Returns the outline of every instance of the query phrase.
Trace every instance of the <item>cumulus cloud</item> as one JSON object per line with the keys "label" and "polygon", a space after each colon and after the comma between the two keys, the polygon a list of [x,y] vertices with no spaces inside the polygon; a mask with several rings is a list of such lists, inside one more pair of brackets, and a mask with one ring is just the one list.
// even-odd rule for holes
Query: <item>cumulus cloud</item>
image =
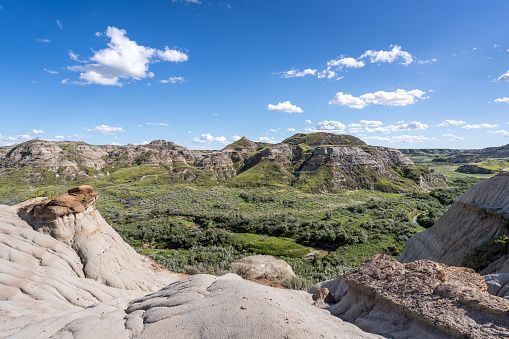
{"label": "cumulus cloud", "polygon": [[419,99],[424,99],[425,92],[417,89],[409,91],[407,91],[400,89],[395,90],[397,91],[391,92],[380,91],[373,93],[364,94],[359,97],[356,97],[350,94],[346,94],[342,92],[338,92],[333,99],[328,103],[340,106],[347,106],[351,108],[361,109],[370,104],[393,106],[404,106],[415,103]]}
{"label": "cumulus cloud", "polygon": [[499,98],[494,100],[494,102],[501,103],[508,103],[509,105],[509,98],[507,97],[502,97],[504,98]]}
{"label": "cumulus cloud", "polygon": [[318,123],[313,127],[304,129],[308,132],[317,132],[321,131],[334,132],[344,132],[346,126],[342,123],[338,121],[334,121],[330,120],[332,121],[322,121]]}
{"label": "cumulus cloud", "polygon": [[452,134],[444,134],[441,136],[448,138],[447,142],[448,141],[460,141],[465,140],[465,137],[462,137],[456,136]]}
{"label": "cumulus cloud", "polygon": [[301,108],[291,104],[290,101],[283,101],[285,102],[281,102],[276,105],[269,104],[267,107],[269,111],[274,111],[290,113],[302,113],[303,111]]}
{"label": "cumulus cloud", "polygon": [[201,136],[200,137],[196,137],[192,139],[193,142],[202,144],[215,142],[219,142],[225,144],[227,144],[228,143],[227,138],[223,136],[217,137],[212,136],[210,133],[205,133],[207,134],[201,134]]}
{"label": "cumulus cloud", "polygon": [[354,58],[348,57],[344,57],[339,59],[331,60],[327,62],[327,66],[332,67],[337,67],[356,68],[361,68],[365,66],[365,65],[364,61],[361,61]]}
{"label": "cumulus cloud", "polygon": [[99,125],[101,126],[97,126],[92,129],[87,129],[87,131],[94,131],[102,133],[108,135],[114,135],[119,132],[125,132],[125,130],[121,127],[116,127],[104,125]]}
{"label": "cumulus cloud", "polygon": [[295,132],[296,129],[294,128],[287,128],[286,131]]}
{"label": "cumulus cloud", "polygon": [[235,135],[230,138],[234,141],[237,141],[241,139],[241,137],[237,135]]}
{"label": "cumulus cloud", "polygon": [[292,70],[284,72],[274,73],[272,74],[279,75],[280,75],[281,78],[286,78],[303,77],[307,75],[314,75],[318,72],[317,71],[316,69],[305,69],[304,71],[300,71],[296,69],[292,69]]}
{"label": "cumulus cloud", "polygon": [[171,77],[168,79],[164,79],[159,82],[164,83],[170,83],[174,84],[178,83],[182,83],[186,80],[182,77]]}
{"label": "cumulus cloud", "polygon": [[119,146],[122,144],[117,142],[116,142],[112,142],[108,144],[111,145],[115,145]]}
{"label": "cumulus cloud", "polygon": [[505,130],[500,130],[496,131],[488,131],[488,133],[497,134],[502,136],[509,137],[509,132]]}
{"label": "cumulus cloud", "polygon": [[459,126],[465,124],[465,122],[460,120],[454,120],[446,119],[441,123],[437,125],[438,127],[453,126]]}
{"label": "cumulus cloud", "polygon": [[386,141],[392,143],[411,143],[422,142],[432,140],[434,140],[427,137],[420,135],[421,136],[400,135],[402,136],[384,137],[375,136],[369,137],[363,137],[362,139],[366,141]]}
{"label": "cumulus cloud", "polygon": [[149,125],[164,126],[170,126],[170,124],[166,123],[152,123],[148,122],[145,124]]}
{"label": "cumulus cloud", "polygon": [[[125,84],[119,79],[132,79],[137,80],[154,77],[154,73],[149,72],[149,64],[154,62],[161,61],[180,62],[188,60],[188,56],[184,53],[167,47],[163,50],[158,50],[153,48],[142,46],[131,40],[126,36],[127,32],[125,30],[109,26],[105,34],[110,40],[107,48],[95,52],[86,65],[77,65],[68,67],[70,71],[80,72],[80,81],[75,81],[71,83],[75,84],[84,85],[95,84],[115,86],[122,86]],[[72,60],[79,61],[78,56],[71,51],[69,53]]]}
{"label": "cumulus cloud", "polygon": [[386,51],[382,50],[378,51],[370,50],[366,51],[363,55],[361,55],[360,59],[367,58],[369,59],[371,63],[391,63],[397,60],[401,60],[400,63],[406,66],[413,62],[413,58],[411,54],[407,52],[402,50],[400,46],[396,45],[390,51]]}
{"label": "cumulus cloud", "polygon": [[54,139],[65,139],[65,137],[60,135],[58,135],[54,137],[56,138]]}
{"label": "cumulus cloud", "polygon": [[45,132],[42,130],[33,129],[30,133],[29,131],[29,134],[41,134]]}
{"label": "cumulus cloud", "polygon": [[372,127],[366,125],[362,127],[357,124],[353,124],[354,126],[349,129],[349,132],[354,133],[373,133],[377,132],[378,133],[389,134],[394,132],[414,130],[423,130],[428,128],[428,125],[417,121],[414,121],[409,123],[403,123],[395,125],[382,126]]}
{"label": "cumulus cloud", "polygon": [[509,71],[506,72],[506,73],[497,78],[497,81],[509,81]]}
{"label": "cumulus cloud", "polygon": [[485,123],[481,123],[483,124],[475,124],[462,126],[462,128],[469,129],[474,129],[487,128],[491,128],[498,127],[498,125],[491,124]]}
{"label": "cumulus cloud", "polygon": [[355,97],[350,94],[346,94],[342,92],[338,92],[333,99],[334,100],[329,101],[329,104],[332,104],[340,106],[347,106],[351,108],[361,109],[368,105],[368,103],[358,97]]}
{"label": "cumulus cloud", "polygon": [[39,42],[46,43],[50,43],[51,41],[50,39],[42,38],[36,38],[36,41]]}
{"label": "cumulus cloud", "polygon": [[384,124],[380,121],[375,121],[361,120],[360,123],[352,123],[347,126],[350,127],[357,127],[374,126],[381,126]]}
{"label": "cumulus cloud", "polygon": [[307,124],[312,124],[312,121],[310,120],[305,120],[304,123]]}
{"label": "cumulus cloud", "polygon": [[255,141],[269,143],[275,143],[275,139],[272,137],[268,137],[262,136],[264,137],[260,137],[256,139],[255,140]]}

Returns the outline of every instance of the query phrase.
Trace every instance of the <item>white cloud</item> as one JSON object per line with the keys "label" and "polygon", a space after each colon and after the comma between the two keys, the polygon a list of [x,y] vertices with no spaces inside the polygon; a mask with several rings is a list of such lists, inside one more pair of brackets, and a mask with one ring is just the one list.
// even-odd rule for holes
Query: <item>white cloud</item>
{"label": "white cloud", "polygon": [[284,78],[286,78],[303,77],[307,75],[315,75],[317,71],[316,69],[305,69],[304,71],[300,71],[295,69],[292,69],[292,70],[284,72],[274,73],[272,74],[278,75],[282,75],[279,77]]}
{"label": "white cloud", "polygon": [[[318,79],[319,78],[323,78],[332,79],[336,77],[337,76],[336,72],[329,70],[323,70],[323,71],[317,74]],[[337,77],[336,80],[342,79],[344,77]]]}
{"label": "white cloud", "polygon": [[375,136],[371,137],[366,137],[362,138],[363,140],[368,141],[386,141],[392,143],[409,143],[422,142],[426,141],[431,140],[433,140],[429,138],[421,135],[419,136],[400,135],[402,136],[384,137]]}
{"label": "white cloud", "polygon": [[361,109],[367,106],[367,102],[357,97],[355,97],[350,94],[345,94],[342,92],[338,92],[333,99],[328,103],[340,106],[347,106],[351,108]]}
{"label": "white cloud", "polygon": [[50,69],[45,68],[43,69],[46,73],[47,72],[51,74],[59,74],[59,72],[54,70],[50,70]]}
{"label": "white cloud", "polygon": [[506,72],[506,73],[497,78],[497,81],[509,81],[509,71]]}
{"label": "white cloud", "polygon": [[18,136],[18,139],[26,139],[24,140],[29,139],[32,137],[30,135],[26,134],[24,135],[22,135]]}
{"label": "white cloud", "polygon": [[170,124],[166,123],[150,123],[148,122],[145,124],[149,125],[164,126],[170,126]]}
{"label": "white cloud", "polygon": [[80,59],[80,55],[79,54],[75,54],[71,49],[70,51],[69,49],[68,54],[71,59],[71,60],[76,61],[82,63],[88,63],[88,61],[83,59]]}
{"label": "white cloud", "polygon": [[87,131],[95,131],[103,133],[103,134],[112,135],[116,134],[118,132],[125,132],[122,127],[115,127],[104,125],[99,125],[101,126],[97,126],[92,129],[87,129]]}
{"label": "white cloud", "polygon": [[365,65],[364,61],[360,61],[354,58],[348,57],[345,57],[327,62],[327,66],[332,67],[337,67],[356,68],[361,68],[365,66]]}
{"label": "white cloud", "polygon": [[291,104],[290,101],[284,101],[286,102],[281,102],[277,105],[275,105],[269,104],[267,107],[269,111],[274,111],[290,113],[302,113],[303,111],[301,108]]}
{"label": "white cloud", "polygon": [[349,94],[345,94],[342,92],[338,92],[333,99],[328,103],[340,106],[347,106],[351,108],[361,109],[365,107],[369,104],[373,104],[391,106],[404,106],[415,103],[419,99],[423,99],[424,92],[418,89],[407,91],[400,89],[395,90],[397,91],[391,92],[380,91],[373,93],[364,94],[359,97],[355,97]]}
{"label": "white cloud", "polygon": [[61,84],[69,84],[69,80],[71,79],[65,78],[67,79],[63,79],[61,82]]}
{"label": "white cloud", "polygon": [[509,137],[509,132],[505,130],[499,130],[497,131],[488,131],[488,133],[497,134],[501,135],[502,136]]}
{"label": "white cloud", "polygon": [[347,126],[350,127],[360,127],[371,126],[378,127],[376,126],[381,126],[384,124],[380,121],[375,121],[361,120],[360,123],[352,123]]}
{"label": "white cloud", "polygon": [[312,121],[310,120],[305,120],[304,123],[307,124],[312,124]]}
{"label": "white cloud", "polygon": [[498,127],[498,125],[491,124],[485,123],[481,123],[483,124],[475,124],[462,126],[462,128],[469,129],[474,129],[487,128],[491,128]]}
{"label": "white cloud", "polygon": [[56,22],[60,29],[64,28],[63,27],[63,26],[60,20],[56,20]]}
{"label": "white cloud", "polygon": [[408,65],[414,61],[410,53],[402,50],[400,46],[394,45],[392,50],[388,51],[381,50],[379,51],[369,50],[364,53],[360,58],[361,59],[365,58],[369,58],[371,63],[391,63],[399,59],[402,59],[401,64]]}
{"label": "white cloud", "polygon": [[29,134],[41,134],[45,132],[42,130],[33,129],[30,133],[29,131]]}
{"label": "white cloud", "polygon": [[380,126],[372,128],[368,126],[362,128],[356,127],[350,128],[349,133],[372,133],[376,132],[385,134],[389,134],[395,132],[401,131],[418,130],[423,130],[428,128],[429,126],[420,122],[415,121],[408,123],[404,123],[397,125],[390,125],[383,127]]}
{"label": "white cloud", "polygon": [[275,143],[275,139],[272,137],[260,137],[254,141],[269,143]]}
{"label": "white cloud", "polygon": [[51,43],[51,40],[46,38],[36,38],[37,43],[38,42],[47,43]]}
{"label": "white cloud", "polygon": [[227,144],[228,143],[227,138],[223,136],[217,137],[212,136],[210,133],[205,133],[207,134],[202,134],[200,135],[202,136],[193,138],[192,141],[196,143],[206,143],[219,142],[225,144]]}
{"label": "white cloud", "polygon": [[452,134],[444,134],[441,136],[448,138],[447,142],[448,141],[460,141],[465,140],[465,137],[462,137],[456,136]]}
{"label": "white cloud", "polygon": [[54,137],[56,138],[54,139],[65,139],[65,137],[60,135],[58,135]]}
{"label": "white cloud", "polygon": [[287,128],[286,131],[295,132],[296,129],[294,128]]}
{"label": "white cloud", "polygon": [[235,135],[230,138],[234,141],[237,141],[241,139],[241,137],[237,135]]}
{"label": "white cloud", "polygon": [[182,83],[186,80],[182,77],[171,77],[168,79],[164,79],[159,82],[164,83],[171,83],[173,84],[178,83]]}
{"label": "white cloud", "polygon": [[[118,80],[131,78],[137,80],[154,77],[154,73],[148,71],[149,64],[161,60],[166,61],[177,62],[186,61],[188,58],[185,53],[165,47],[164,51],[139,45],[134,41],[130,40],[126,35],[127,31],[109,26],[105,34],[110,40],[107,48],[94,52],[94,54],[90,59],[91,63],[84,65],[78,65],[67,68],[72,71],[80,72],[80,81],[74,81],[73,84],[87,85],[92,84],[122,86],[124,85]],[[70,51],[69,54],[72,60],[78,61],[79,55],[75,54]]]}
{"label": "white cloud", "polygon": [[320,131],[335,132],[342,132],[345,130],[346,126],[342,123],[338,121],[334,121],[330,120],[332,121],[322,121],[316,124],[316,126],[309,128],[304,129],[308,132],[316,132]]}
{"label": "white cloud", "polygon": [[426,93],[418,89],[407,91],[400,89],[398,89],[394,92],[390,92],[380,91],[373,93],[368,93],[360,96],[361,99],[371,104],[377,104],[391,106],[404,106],[415,103],[417,98],[421,98]]}
{"label": "white cloud", "polygon": [[465,124],[465,122],[460,120],[454,120],[446,119],[441,123],[437,125],[438,127],[453,126],[459,126]]}
{"label": "white cloud", "polygon": [[499,98],[494,100],[494,102],[501,103],[508,103],[509,105],[509,98],[507,97],[502,97],[504,98]]}

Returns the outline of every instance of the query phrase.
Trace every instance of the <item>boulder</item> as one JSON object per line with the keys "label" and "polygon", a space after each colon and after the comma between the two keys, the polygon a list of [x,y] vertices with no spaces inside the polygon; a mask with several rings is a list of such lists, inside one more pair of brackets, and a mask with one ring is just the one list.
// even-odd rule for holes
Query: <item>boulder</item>
{"label": "boulder", "polygon": [[509,273],[500,273],[496,274],[489,274],[484,276],[485,284],[486,282],[488,292],[493,295],[499,296],[509,300]]}
{"label": "boulder", "polygon": [[249,279],[264,278],[275,281],[282,281],[294,277],[295,275],[290,265],[283,260],[277,259],[269,255],[255,255],[242,258],[231,263],[229,267],[231,271],[242,273],[242,275]]}
{"label": "boulder", "polygon": [[509,301],[487,293],[487,287],[482,277],[470,269],[449,266],[427,260],[420,260],[406,264],[401,264],[389,256],[377,254],[368,259],[362,266],[348,271],[341,277],[336,290],[330,291],[337,303],[328,308],[332,314],[355,324],[365,331],[379,334],[387,337],[400,338],[499,338],[509,336]]}

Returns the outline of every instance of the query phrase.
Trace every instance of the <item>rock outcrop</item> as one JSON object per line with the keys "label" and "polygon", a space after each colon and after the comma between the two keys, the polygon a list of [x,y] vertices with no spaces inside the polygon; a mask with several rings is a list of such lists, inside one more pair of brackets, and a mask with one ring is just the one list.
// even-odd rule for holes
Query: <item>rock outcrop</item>
{"label": "rock outcrop", "polygon": [[[406,243],[404,251],[398,260],[404,263],[420,259],[426,259],[455,266],[462,266],[466,258],[466,254],[483,244],[488,239],[509,234],[507,223],[509,216],[509,171],[484,180],[470,189],[458,198],[444,215],[431,227],[410,238]],[[509,272],[509,262],[506,266],[507,257],[504,261],[498,263],[499,269],[486,273]]]}
{"label": "rock outcrop", "polygon": [[362,266],[346,272],[342,277],[316,285],[310,292],[315,293],[321,289],[327,288],[331,294],[330,298],[337,302],[329,307],[330,312],[344,320],[355,324],[364,330],[392,338],[500,338],[509,336],[509,301],[487,293],[487,287],[482,277],[471,269],[452,267],[426,260],[420,260],[405,264],[401,264],[391,257],[384,255],[375,255],[367,260]]}
{"label": "rock outcrop", "polygon": [[248,338],[252,337],[303,338],[372,338],[376,337],[313,306],[312,296],[302,291],[282,290],[249,282],[233,274],[216,277],[208,275],[198,275],[182,280],[176,275],[161,269],[149,259],[139,255],[123,241],[95,210],[96,195],[91,186],[80,186],[52,200],[34,199],[15,206],[0,205],[0,337],[5,338],[194,338]]}

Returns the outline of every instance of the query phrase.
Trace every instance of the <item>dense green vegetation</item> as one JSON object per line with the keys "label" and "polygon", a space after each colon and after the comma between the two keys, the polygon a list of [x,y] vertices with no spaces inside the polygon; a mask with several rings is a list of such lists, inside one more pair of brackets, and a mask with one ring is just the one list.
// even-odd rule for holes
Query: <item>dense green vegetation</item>
{"label": "dense green vegetation", "polygon": [[[398,187],[406,183],[375,178],[375,190],[342,191],[337,193],[309,193],[309,181],[327,182],[330,177],[326,166],[312,176],[299,178],[300,183],[293,188],[287,184],[288,177],[284,169],[266,171],[265,166],[281,166],[276,163],[261,163],[240,175],[227,186],[222,186],[206,177],[191,184],[183,184],[167,174],[168,169],[162,167],[140,166],[126,167],[119,163],[111,166],[111,174],[96,180],[77,174],[72,181],[58,171],[25,168],[0,171],[0,204],[14,204],[35,196],[54,197],[75,185],[92,184],[100,195],[97,206],[104,218],[120,233],[123,238],[141,253],[149,255],[170,270],[185,273],[208,273],[221,274],[227,271],[231,262],[248,255],[269,254],[284,259],[292,266],[298,277],[286,285],[303,289],[314,282],[334,278],[350,268],[358,265],[374,253],[384,253],[394,256],[400,254],[407,239],[435,222],[455,199],[469,187],[479,180],[478,176],[455,173],[450,177],[449,186],[426,192],[419,191],[403,193]],[[427,167],[395,169],[405,180],[416,181]],[[440,168],[443,164],[429,161],[433,168]],[[359,178],[365,177],[371,180],[369,172],[364,172]],[[420,226],[411,221],[416,217]],[[175,168],[183,171],[188,168]]]}

